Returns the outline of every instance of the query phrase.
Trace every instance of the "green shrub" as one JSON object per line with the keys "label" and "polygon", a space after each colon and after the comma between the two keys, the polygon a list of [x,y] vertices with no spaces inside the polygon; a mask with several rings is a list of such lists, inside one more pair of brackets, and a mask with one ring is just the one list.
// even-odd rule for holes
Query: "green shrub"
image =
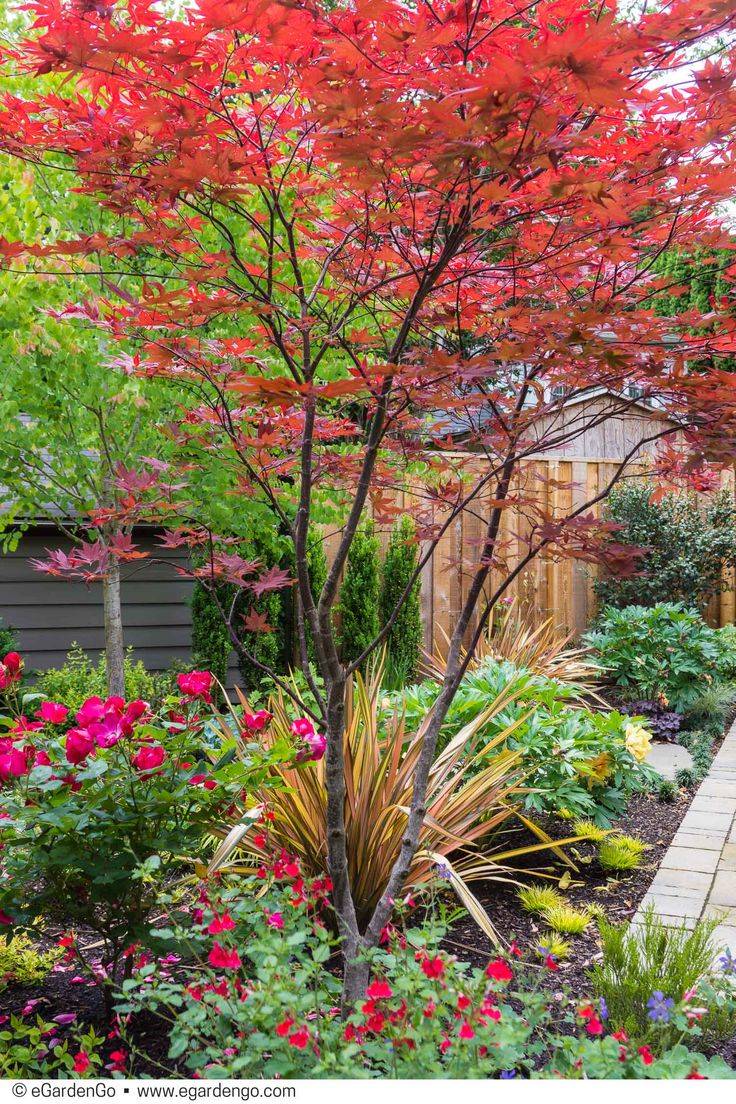
{"label": "green shrub", "polygon": [[[716,681],[703,689],[687,708],[684,717],[685,726],[691,729],[709,729],[712,734],[720,734],[733,717],[736,710],[736,685]],[[684,742],[681,736],[680,742]]]}
{"label": "green shrub", "polygon": [[[292,883],[239,878],[235,883],[208,884],[199,899],[201,918],[178,914],[165,934],[169,945],[187,958],[186,973],[168,973],[148,964],[124,982],[118,1007],[123,1025],[140,1010],[162,1018],[171,1057],[192,1074],[213,1078],[496,1078],[512,1076],[543,1078],[681,1078],[696,1070],[705,1076],[735,1076],[721,1059],[707,1060],[682,1046],[666,1050],[648,1066],[635,1048],[613,1038],[591,1038],[586,1027],[592,1007],[587,993],[544,992],[539,983],[550,953],[557,937],[552,937],[542,962],[497,957],[484,969],[459,960],[441,947],[448,925],[431,910],[420,925],[397,932],[387,947],[370,954],[371,977],[365,996],[343,1020],[337,1008],[339,981],[325,965],[335,949],[329,925],[323,922],[326,905],[313,883],[303,881],[295,904]],[[214,919],[228,916],[229,928],[213,935],[207,930]]]}
{"label": "green shrub", "polygon": [[27,936],[18,934],[11,938],[0,936],[0,992],[10,983],[20,985],[34,984],[44,979],[61,955],[61,949],[55,948],[45,951],[38,950]]}
{"label": "green shrub", "polygon": [[[599,924],[602,958],[590,971],[589,976],[597,994],[605,999],[612,1028],[625,1030],[632,1038],[649,1043],[659,1051],[679,1038],[677,1026],[668,1026],[652,1020],[650,1002],[655,992],[676,1004],[703,979],[712,975],[715,952],[712,936],[718,924],[718,919],[700,921],[693,930],[666,927],[650,907],[639,926],[616,925],[603,921]],[[712,1038],[714,1029],[727,1035],[733,1032],[736,1022],[732,1010],[709,1021],[708,1013],[700,1022],[703,1038]],[[691,1042],[698,1047],[697,1036]]]}
{"label": "green shrub", "polygon": [[[99,710],[99,700],[88,703],[86,714],[49,725],[34,735],[26,753],[25,773],[11,779],[3,789],[3,818],[0,825],[4,877],[0,881],[0,907],[19,932],[32,935],[38,920],[94,930],[110,980],[124,950],[133,940],[147,940],[152,912],[165,885],[184,862],[202,861],[203,841],[229,805],[237,808],[245,787],[268,785],[269,764],[283,758],[283,745],[269,753],[252,744],[236,762],[233,745],[218,755],[209,747],[207,727],[200,720],[202,701],[171,697],[156,716],[140,709],[139,703]],[[78,946],[82,959],[89,950]],[[2,716],[0,728],[11,721]]]}
{"label": "green shrub", "polygon": [[372,521],[366,520],[358,526],[347,560],[339,598],[340,631],[339,635],[341,655],[344,662],[351,662],[357,659],[380,632],[379,613],[379,554],[380,544]]}
{"label": "green shrub", "polygon": [[621,609],[607,608],[601,613],[594,631],[587,633],[583,640],[598,654],[598,661],[612,683],[629,700],[638,698],[661,699],[662,695],[673,709],[683,712],[693,704],[717,675],[718,639],[716,632],[707,626],[698,612],[679,605],[662,603],[651,607],[631,606]]}
{"label": "green shrub", "polygon": [[717,665],[718,674],[719,678],[726,682],[736,682],[736,624],[728,624],[716,631],[717,642],[719,651]]}
{"label": "green shrub", "polygon": [[[104,655],[95,664],[75,642],[67,655],[65,664],[59,668],[50,668],[41,674],[36,684],[36,689],[49,699],[67,705],[73,713],[91,696],[108,697],[107,678]],[[124,664],[125,682],[125,695],[127,700],[143,699],[150,702],[154,702],[156,687],[154,676],[147,671],[142,661],[133,661],[133,648],[128,648]]]}
{"label": "green shrub", "polygon": [[694,790],[702,779],[702,776],[698,770],[689,768],[682,768],[677,771],[675,780],[678,786],[683,789]]}
{"label": "green shrub", "polygon": [[17,642],[14,629],[10,626],[4,624],[0,618],[0,659],[5,656],[8,652],[17,651]]}
{"label": "green shrub", "polygon": [[[318,601],[328,574],[327,558],[322,540],[317,536],[309,541],[307,548],[307,559],[313,596]],[[306,626],[307,651],[310,664],[316,668],[317,659],[311,630]],[[299,656],[298,641],[295,653]]]}
{"label": "green shrub", "polygon": [[[34,1020],[12,1015],[7,1026],[0,1029],[0,1079],[33,1080],[42,1078],[89,1079],[100,1077],[103,1063],[102,1050],[106,1039],[91,1027],[84,1032],[74,1031],[66,1038],[58,1037],[66,1030],[53,1022],[47,1022],[36,1016]],[[57,1041],[53,1048],[49,1044],[51,1037]]]}
{"label": "green shrub", "polygon": [[[255,599],[247,597],[247,611],[253,610],[265,616],[272,631],[249,631],[243,628],[241,621],[246,609],[240,608],[236,617],[236,630],[239,639],[250,655],[271,672],[282,675],[288,668],[289,662],[285,654],[286,642],[280,631],[283,613],[283,605],[280,593],[276,591],[270,591]],[[239,673],[243,689],[247,692],[255,691],[267,676],[267,672],[255,664],[245,655],[238,651],[237,656]],[[241,602],[239,606],[243,607],[246,603]]]}
{"label": "green shrub", "polygon": [[[532,673],[510,662],[488,658],[464,677],[441,730],[439,743],[442,747],[466,725],[473,721],[500,693],[507,691],[514,699],[483,728],[482,735],[490,741],[509,726],[516,726],[508,737],[508,747],[520,752],[528,790],[523,805],[531,812],[563,813],[574,818],[591,819],[604,828],[624,812],[631,794],[649,789],[654,772],[627,748],[627,733],[631,732],[632,720],[616,711],[601,712],[582,707],[577,700],[580,691],[575,686]],[[387,697],[386,709],[404,711],[408,731],[415,731],[433,704],[439,691],[439,683],[428,680]]]}
{"label": "green shrub", "polygon": [[[410,589],[386,638],[386,686],[391,689],[398,689],[415,679],[421,655],[422,631],[420,600],[420,582],[418,578]],[[385,625],[408,585],[416,569],[419,555],[415,524],[409,515],[404,515],[393,530],[388,545],[382,571],[380,602],[381,626]]]}
{"label": "green shrub", "polygon": [[211,588],[201,581],[196,581],[191,598],[192,624],[192,663],[195,669],[202,669],[211,671],[221,684],[226,685],[229,662],[233,649],[233,643],[227,626],[220,610],[227,612],[234,595],[234,588],[229,584],[219,584],[214,595]]}
{"label": "green shrub", "polygon": [[657,791],[658,800],[664,804],[672,804],[677,800],[678,794],[678,788],[675,782],[667,779],[663,779],[660,784]]}
{"label": "green shrub", "polygon": [[736,563],[736,513],[732,497],[724,491],[711,498],[705,510],[701,509],[702,500],[694,494],[672,493],[656,500],[651,499],[655,484],[630,482],[614,489],[608,499],[606,509],[608,518],[623,527],[615,532],[615,540],[647,549],[636,574],[629,577],[605,576],[596,581],[595,588],[603,603],[620,608],[632,605],[652,606],[664,602],[677,602],[704,608],[710,598],[724,588],[724,569]]}

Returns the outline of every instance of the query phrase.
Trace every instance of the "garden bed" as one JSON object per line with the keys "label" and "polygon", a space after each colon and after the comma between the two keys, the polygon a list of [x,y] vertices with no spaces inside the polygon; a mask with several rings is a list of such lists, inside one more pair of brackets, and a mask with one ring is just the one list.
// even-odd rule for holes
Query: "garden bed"
{"label": "garden bed", "polygon": [[[580,844],[575,849],[579,872],[564,893],[572,906],[585,907],[593,901],[604,909],[609,920],[619,922],[630,920],[651,883],[658,866],[690,804],[693,795],[683,790],[673,804],[664,804],[651,794],[634,797],[626,814],[616,824],[617,830],[640,837],[647,845],[646,861],[639,870],[614,878],[597,864],[594,845]],[[34,1002],[33,1013],[51,1019],[58,1014],[74,1012],[79,1026],[93,1026],[101,1033],[108,1032],[99,988],[90,981],[80,981],[76,965],[57,966],[39,985],[11,986],[0,994],[0,1015],[17,1014]],[[534,948],[544,942],[545,923],[523,910],[517,898],[517,885],[497,883],[474,887],[495,928],[508,940],[515,939],[523,949]],[[137,1061],[130,1073],[139,1076],[169,1076],[177,1072],[177,1063],[168,1059],[168,1034],[162,1021],[149,1014],[135,1016],[130,1025],[131,1039],[146,1057]],[[556,972],[540,971],[541,983],[554,993],[566,985],[574,994],[587,991],[587,971],[599,955],[595,925],[591,925],[588,931],[571,939],[571,957],[559,961]],[[494,953],[494,946],[467,913],[455,922],[444,944],[447,951],[482,968]],[[529,857],[530,879],[539,881],[539,874],[561,874],[560,865],[542,864]],[[736,1040],[732,1040],[723,1048],[722,1055],[736,1066]],[[119,1040],[111,1039],[105,1049],[108,1053],[120,1046]],[[91,934],[82,940],[89,946],[95,943]],[[518,845],[523,845],[526,833],[518,833]],[[52,932],[43,945],[53,946]],[[554,835],[555,825],[546,825]]]}

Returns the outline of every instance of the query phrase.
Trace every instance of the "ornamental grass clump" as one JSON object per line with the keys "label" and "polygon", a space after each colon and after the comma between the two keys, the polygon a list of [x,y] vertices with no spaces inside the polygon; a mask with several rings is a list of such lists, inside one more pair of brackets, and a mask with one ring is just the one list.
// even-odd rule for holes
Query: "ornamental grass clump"
{"label": "ornamental grass clump", "polygon": [[553,931],[564,934],[575,935],[582,934],[588,927],[592,918],[590,911],[578,909],[569,905],[559,905],[546,909],[543,913],[545,921]]}
{"label": "ornamental grass clump", "polygon": [[606,870],[621,871],[633,871],[641,867],[646,846],[643,842],[633,837],[623,836],[611,836],[600,843],[598,853],[598,859],[601,866]]}
{"label": "ornamental grass clump", "polygon": [[[725,956],[714,968],[716,946],[712,937],[719,922],[717,918],[700,920],[691,932],[682,927],[668,927],[649,907],[639,925],[611,924],[604,920],[599,923],[602,958],[588,973],[597,994],[605,1000],[612,1028],[623,1031],[633,1039],[648,1043],[657,1054],[687,1033],[691,1038],[691,1045],[699,1047],[732,1034],[736,1025],[733,982],[736,975]],[[675,1011],[684,999],[695,1010],[683,1020]]]}
{"label": "ornamental grass clump", "polygon": [[565,898],[552,886],[537,883],[520,888],[517,894],[523,908],[530,913],[546,913],[549,909],[560,908],[566,905]]}
{"label": "ornamental grass clump", "polygon": [[[449,742],[430,767],[427,795],[427,815],[421,830],[419,846],[411,864],[407,884],[414,887],[432,883],[439,868],[452,888],[464,895],[463,883],[489,879],[509,880],[511,863],[522,856],[551,850],[569,864],[561,848],[579,839],[574,835],[555,841],[522,811],[526,786],[523,754],[508,747],[508,739],[522,719],[504,726],[490,739],[482,739],[483,729],[496,714],[502,715],[514,698],[515,687],[500,694]],[[345,748],[345,822],[349,868],[358,916],[367,918],[376,903],[401,846],[412,789],[412,776],[421,747],[422,729],[411,731],[399,712],[387,716],[379,709],[383,673],[378,665],[365,680],[358,674],[348,699]],[[326,768],[323,761],[298,771],[287,763],[273,767],[274,791],[250,790],[248,803],[234,825],[220,828],[225,841],[209,868],[214,871],[233,861],[240,870],[251,870],[282,849],[297,856],[310,876],[323,876],[326,870]],[[242,698],[242,710],[220,720],[225,744],[245,747],[255,734],[248,729],[249,704]],[[279,695],[270,704],[274,722],[258,734],[267,749],[288,731],[287,705]],[[523,825],[539,842],[516,845],[505,837],[511,828]],[[496,936],[483,920],[484,912],[472,898],[471,909],[492,938]],[[253,817],[265,804],[269,817],[254,825]]]}

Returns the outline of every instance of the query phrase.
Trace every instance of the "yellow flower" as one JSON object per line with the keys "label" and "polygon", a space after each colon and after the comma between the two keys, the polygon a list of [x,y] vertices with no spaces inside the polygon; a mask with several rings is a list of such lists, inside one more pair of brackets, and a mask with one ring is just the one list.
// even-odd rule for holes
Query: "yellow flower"
{"label": "yellow flower", "polygon": [[651,746],[651,735],[643,725],[631,722],[624,728],[625,740],[625,745],[630,754],[639,761],[643,761],[648,756]]}
{"label": "yellow flower", "polygon": [[595,783],[604,783],[609,774],[612,766],[611,757],[608,752],[603,752],[596,757],[581,763],[578,769],[578,773],[587,777],[587,784],[590,789]]}

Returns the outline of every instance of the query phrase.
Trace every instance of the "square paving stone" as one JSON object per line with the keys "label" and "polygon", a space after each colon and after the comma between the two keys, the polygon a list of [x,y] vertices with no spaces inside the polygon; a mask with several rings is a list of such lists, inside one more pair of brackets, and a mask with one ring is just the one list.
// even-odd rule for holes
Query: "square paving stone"
{"label": "square paving stone", "polygon": [[729,798],[733,797],[736,801],[736,788],[724,781],[720,781],[708,777],[701,783],[696,795],[696,799],[708,796],[714,797]]}
{"label": "square paving stone", "polygon": [[668,869],[674,869],[712,873],[716,871],[720,855],[719,851],[689,847],[671,846],[664,857]]}
{"label": "square paving stone", "polygon": [[721,926],[729,926],[736,927],[736,909],[714,904],[709,901],[707,904],[703,914],[704,918],[711,919],[717,919]]}
{"label": "square paving stone", "polygon": [[659,891],[653,892],[651,888],[641,903],[644,909],[653,906],[657,915],[666,915],[672,917],[677,917],[698,919],[701,915],[705,904],[705,895],[697,898],[667,895]]}
{"label": "square paving stone", "polygon": [[710,888],[713,878],[711,873],[689,870],[675,869],[662,866],[658,871],[650,887],[649,892],[654,891],[678,895],[681,891],[691,896],[705,896]]}
{"label": "square paving stone", "polygon": [[680,830],[687,831],[694,829],[700,829],[709,831],[715,834],[720,832],[725,838],[731,829],[734,818],[731,814],[716,812],[712,813],[700,811],[694,811],[687,814],[681,823]]}
{"label": "square paving stone", "polygon": [[736,796],[731,797],[717,796],[707,794],[702,796],[699,794],[693,799],[688,813],[723,813],[730,814],[732,818],[736,812]]}
{"label": "square paving stone", "polygon": [[716,905],[724,905],[730,907],[736,907],[736,871],[719,870],[717,871],[709,897],[709,903]]}
{"label": "square paving stone", "polygon": [[723,848],[719,865],[719,869],[723,869],[727,871],[736,871],[736,842],[727,842]]}
{"label": "square paving stone", "polygon": [[658,917],[666,927],[677,929],[693,930],[697,922],[697,918],[668,915],[663,914]]}
{"label": "square paving stone", "polygon": [[715,851],[719,853],[724,849],[724,840],[722,835],[716,835],[706,832],[698,832],[694,830],[690,832],[679,831],[674,837],[672,841],[672,846],[709,850]]}

